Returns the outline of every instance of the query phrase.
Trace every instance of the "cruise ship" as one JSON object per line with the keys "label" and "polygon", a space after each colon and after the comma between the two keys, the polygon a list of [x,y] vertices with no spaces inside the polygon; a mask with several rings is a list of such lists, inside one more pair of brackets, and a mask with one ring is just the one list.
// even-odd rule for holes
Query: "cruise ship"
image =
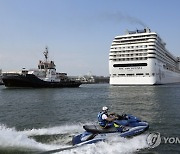
{"label": "cruise ship", "polygon": [[151,32],[150,28],[146,28],[142,30],[129,31],[127,30],[125,34],[120,36],[116,36],[113,41],[111,45],[109,56],[109,65],[110,81],[110,85],[156,85],[161,84],[176,83],[180,82],[180,57],[176,57],[171,54],[166,48],[166,44],[160,37],[156,32]]}

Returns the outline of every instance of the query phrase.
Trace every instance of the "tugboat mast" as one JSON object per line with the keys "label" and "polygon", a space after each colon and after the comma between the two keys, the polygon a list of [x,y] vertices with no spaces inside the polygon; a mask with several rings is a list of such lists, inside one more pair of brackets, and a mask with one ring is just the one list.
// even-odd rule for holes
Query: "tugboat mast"
{"label": "tugboat mast", "polygon": [[44,53],[43,53],[45,57],[45,62],[48,62],[48,47],[46,47]]}

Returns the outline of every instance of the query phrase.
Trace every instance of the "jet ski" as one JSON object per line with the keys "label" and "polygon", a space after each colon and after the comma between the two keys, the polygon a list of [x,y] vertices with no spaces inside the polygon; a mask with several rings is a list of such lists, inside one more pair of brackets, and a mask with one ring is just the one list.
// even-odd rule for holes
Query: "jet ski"
{"label": "jet ski", "polygon": [[82,133],[73,137],[72,142],[73,145],[79,145],[96,143],[100,141],[105,141],[110,137],[114,135],[116,135],[120,137],[132,137],[141,134],[147,130],[148,130],[149,126],[148,122],[142,121],[138,118],[130,114],[125,114],[121,116],[119,114],[118,116],[118,120],[115,120],[113,126],[109,128],[102,128],[101,126],[97,125],[84,125],[83,127],[85,130],[86,131]]}

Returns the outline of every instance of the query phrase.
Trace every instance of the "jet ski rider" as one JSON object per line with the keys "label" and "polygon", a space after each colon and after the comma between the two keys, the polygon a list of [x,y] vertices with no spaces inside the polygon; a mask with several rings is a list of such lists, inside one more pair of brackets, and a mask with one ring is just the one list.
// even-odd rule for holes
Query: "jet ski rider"
{"label": "jet ski rider", "polygon": [[113,126],[114,124],[114,122],[113,121],[118,119],[118,117],[114,115],[116,114],[114,113],[108,114],[108,107],[104,106],[103,108],[102,106],[102,112],[99,112],[98,115],[98,119],[99,125],[103,128],[109,128]]}

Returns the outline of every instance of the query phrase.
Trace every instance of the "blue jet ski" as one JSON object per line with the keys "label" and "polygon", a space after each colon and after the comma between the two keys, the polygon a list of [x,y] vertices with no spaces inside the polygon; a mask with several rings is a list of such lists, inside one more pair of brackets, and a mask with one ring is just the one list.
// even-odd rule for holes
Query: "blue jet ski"
{"label": "blue jet ski", "polygon": [[72,142],[73,145],[78,145],[95,143],[100,141],[104,141],[108,139],[106,138],[113,136],[113,135],[117,135],[120,137],[132,137],[136,135],[138,135],[148,130],[149,126],[147,122],[142,121],[138,118],[132,115],[125,115],[127,114],[120,116],[118,114],[118,120],[115,120],[113,126],[109,128],[102,128],[101,126],[97,125],[84,125],[83,127],[85,130],[85,132],[73,137]]}

